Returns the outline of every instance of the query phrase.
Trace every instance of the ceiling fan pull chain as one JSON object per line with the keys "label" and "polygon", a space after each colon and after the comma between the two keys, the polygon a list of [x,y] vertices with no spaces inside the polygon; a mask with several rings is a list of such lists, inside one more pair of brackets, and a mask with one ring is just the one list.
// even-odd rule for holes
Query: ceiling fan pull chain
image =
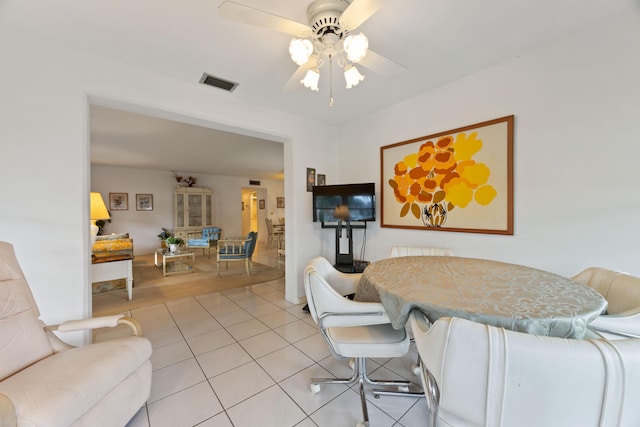
{"label": "ceiling fan pull chain", "polygon": [[329,55],[329,59],[330,63],[329,67],[330,91],[330,98],[329,107],[332,108],[333,106],[334,101],[333,94],[333,87],[332,68],[332,55]]}

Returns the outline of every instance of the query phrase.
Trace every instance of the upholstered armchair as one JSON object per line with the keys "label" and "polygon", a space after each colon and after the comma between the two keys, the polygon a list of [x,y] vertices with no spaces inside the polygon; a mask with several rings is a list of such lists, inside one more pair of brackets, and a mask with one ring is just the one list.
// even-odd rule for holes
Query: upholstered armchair
{"label": "upholstered armchair", "polygon": [[602,295],[607,301],[608,305],[606,314],[601,315],[589,324],[589,327],[608,339],[618,339],[628,337],[640,337],[640,278],[624,273],[601,268],[591,267],[574,276],[573,279],[592,288]]}
{"label": "upholstered armchair", "polygon": [[635,427],[640,425],[640,345],[640,339],[608,340],[583,340],[540,336],[507,330],[458,318],[441,317],[432,326],[420,310],[413,310],[410,318],[417,348],[422,362],[422,378],[430,413],[430,426],[482,427],[487,426],[549,427],[588,426]]}
{"label": "upholstered armchair", "polygon": [[[151,378],[151,343],[141,336],[139,324],[133,319],[118,315],[66,322],[53,326],[46,326],[39,318],[39,310],[10,244],[0,241],[0,426],[28,426],[39,427],[86,426],[99,427],[124,426],[144,404],[150,394]],[[79,347],[73,347],[63,342],[57,335],[65,332],[117,326],[123,324],[129,326],[134,335]]]}
{"label": "upholstered armchair", "polygon": [[228,269],[228,261],[244,261],[247,274],[249,277],[252,267],[252,256],[256,246],[258,233],[253,231],[248,234],[246,238],[240,239],[227,239],[218,241],[217,262],[217,274],[220,278],[220,264],[222,261],[226,261],[226,266]]}
{"label": "upholstered armchair", "polygon": [[210,251],[211,247],[215,247],[218,241],[221,237],[221,229],[217,227],[207,227],[203,228],[201,233],[187,233],[186,246],[187,250],[195,248],[202,248],[204,254],[206,248],[208,255],[209,260],[210,258]]}

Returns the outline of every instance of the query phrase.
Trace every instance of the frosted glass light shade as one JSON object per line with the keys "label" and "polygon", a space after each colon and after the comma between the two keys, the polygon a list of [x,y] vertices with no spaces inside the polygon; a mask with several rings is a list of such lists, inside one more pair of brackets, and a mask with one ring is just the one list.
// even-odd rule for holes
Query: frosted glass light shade
{"label": "frosted glass light shade", "polygon": [[362,33],[355,35],[351,35],[345,38],[343,45],[345,51],[349,60],[354,63],[358,63],[360,60],[366,56],[368,49],[368,40],[366,36]]}
{"label": "frosted glass light shade", "polygon": [[320,75],[318,68],[313,68],[308,70],[305,76],[301,81],[304,86],[314,91],[319,91],[318,84]]}
{"label": "frosted glass light shade", "polygon": [[359,84],[366,76],[362,75],[356,67],[351,65],[346,68],[344,72],[344,76],[346,81],[346,88],[349,89]]}
{"label": "frosted glass light shade", "polygon": [[308,60],[313,51],[313,46],[310,40],[304,39],[292,39],[289,46],[289,50],[290,56],[294,63],[301,65],[305,64]]}

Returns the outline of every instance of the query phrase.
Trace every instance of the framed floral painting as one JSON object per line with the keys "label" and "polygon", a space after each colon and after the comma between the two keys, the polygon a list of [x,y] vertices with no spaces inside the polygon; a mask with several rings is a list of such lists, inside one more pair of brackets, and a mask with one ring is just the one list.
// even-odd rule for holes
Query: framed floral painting
{"label": "framed floral painting", "polygon": [[109,210],[128,210],[128,193],[109,193]]}
{"label": "framed floral painting", "polygon": [[512,235],[514,231],[513,218],[513,153],[514,115],[500,118],[381,147],[381,227]]}

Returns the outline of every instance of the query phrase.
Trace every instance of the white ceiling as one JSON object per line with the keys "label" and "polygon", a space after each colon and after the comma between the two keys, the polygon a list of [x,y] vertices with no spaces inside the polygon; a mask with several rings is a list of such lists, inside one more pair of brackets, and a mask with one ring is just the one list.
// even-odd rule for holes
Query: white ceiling
{"label": "white ceiling", "polygon": [[[364,116],[497,63],[516,57],[526,51],[564,37],[611,17],[638,8],[637,0],[387,0],[380,10],[358,29],[368,36],[370,49],[404,66],[406,70],[395,79],[385,78],[368,69],[361,70],[367,76],[359,86],[345,90],[338,72],[334,73],[334,107],[329,109],[328,70],[325,64],[321,69],[320,92],[312,92],[301,86],[294,91],[283,91],[283,87],[297,67],[288,57],[289,35],[258,27],[222,19],[216,11],[222,0],[63,0],[0,0],[0,23],[69,47],[121,62],[195,86],[204,72],[240,83],[231,96],[337,126]],[[214,132],[210,130],[101,108],[92,108],[92,159],[104,164],[115,163],[144,168],[151,164],[192,172],[265,177],[282,172],[282,143],[268,143],[267,153],[251,154],[265,141]],[[309,0],[234,0],[241,3],[304,23]],[[188,158],[184,167],[177,159],[194,148],[213,150],[199,159]],[[250,165],[231,164],[230,158],[247,159]],[[279,162],[273,161],[269,148],[279,149]],[[226,140],[228,145],[220,148],[210,146],[212,140],[217,145]],[[260,163],[264,170],[243,169]],[[228,166],[235,172],[212,170]],[[217,91],[221,89],[202,86],[203,90]],[[215,162],[225,157],[223,165]]]}

